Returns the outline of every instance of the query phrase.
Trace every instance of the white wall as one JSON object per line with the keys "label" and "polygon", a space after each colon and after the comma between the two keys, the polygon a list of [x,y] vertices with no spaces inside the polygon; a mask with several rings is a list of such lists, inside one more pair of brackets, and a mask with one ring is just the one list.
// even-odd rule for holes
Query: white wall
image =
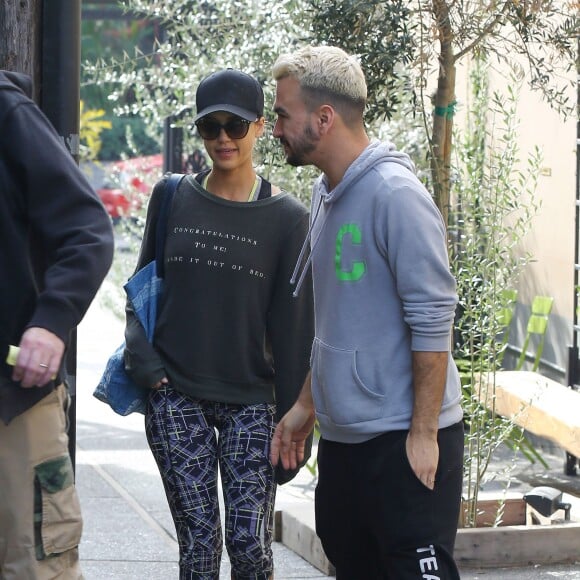
{"label": "white wall", "polygon": [[[543,154],[542,171],[538,181],[536,200],[541,201],[541,207],[531,226],[529,234],[524,238],[521,251],[531,253],[534,260],[525,270],[519,284],[518,309],[510,343],[521,344],[529,311],[529,307],[535,295],[549,295],[554,297],[554,308],[550,320],[545,357],[558,366],[567,368],[567,349],[572,340],[574,279],[576,168],[576,118],[564,119],[544,101],[539,93],[533,92],[523,84],[518,106],[520,145],[520,159],[525,161],[532,148],[537,145]],[[461,125],[461,102],[465,103],[467,84],[466,66],[457,70],[457,96],[460,104],[456,122]],[[493,90],[505,87],[507,75],[490,70],[490,84]],[[576,89],[571,85],[569,93],[572,104],[576,102]]]}

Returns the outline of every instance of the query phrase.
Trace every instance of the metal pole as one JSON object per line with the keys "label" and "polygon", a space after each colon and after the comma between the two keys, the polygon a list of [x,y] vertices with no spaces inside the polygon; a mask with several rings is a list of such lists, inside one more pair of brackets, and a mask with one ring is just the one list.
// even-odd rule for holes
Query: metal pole
{"label": "metal pole", "polygon": [[[80,83],[80,42],[81,0],[43,0],[42,12],[41,85],[40,107],[50,120],[77,163],[79,159]],[[71,336],[65,362],[65,368],[71,396],[71,403],[68,414],[69,424],[69,452],[74,467],[76,458],[76,390],[77,338],[75,330]]]}
{"label": "metal pole", "polygon": [[168,172],[177,173],[183,172],[183,128],[174,126],[175,117],[167,117],[164,122],[164,136],[163,159],[163,169],[164,173]]}

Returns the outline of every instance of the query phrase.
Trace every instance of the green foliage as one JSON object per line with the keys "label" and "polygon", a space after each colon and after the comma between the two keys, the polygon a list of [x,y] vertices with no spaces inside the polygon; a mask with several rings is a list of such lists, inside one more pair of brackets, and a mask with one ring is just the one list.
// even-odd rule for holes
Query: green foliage
{"label": "green foliage", "polygon": [[[95,62],[118,58],[128,55],[134,55],[134,67],[142,66],[143,62],[140,56],[146,52],[151,52],[154,46],[155,22],[144,19],[133,20],[82,20],[82,58],[84,65],[81,71],[81,96],[88,108],[103,110],[105,120],[112,124],[112,130],[102,134],[102,148],[97,156],[100,161],[116,160],[128,155],[144,155],[160,152],[160,134],[147,127],[144,120],[136,115],[119,116],[114,112],[115,104],[108,96],[115,90],[115,83],[101,82],[88,73]],[[118,99],[125,104],[134,101],[131,86],[125,86]],[[132,139],[132,147],[126,142],[129,133]]]}
{"label": "green foliage", "polygon": [[[142,52],[136,56],[128,54],[98,61],[86,69],[94,82],[109,83],[115,88],[109,97],[118,104],[118,111],[139,113],[157,123],[171,115],[181,117],[185,123],[191,120],[195,102],[195,90],[201,78],[218,69],[229,67],[239,68],[255,76],[266,85],[270,80],[270,68],[279,53],[292,46],[301,35],[295,19],[298,2],[289,0],[272,4],[247,1],[216,0],[212,2],[191,2],[184,0],[176,0],[170,3],[153,0],[126,0],[121,4],[130,11],[159,22],[162,31],[154,50],[148,53]],[[135,100],[131,103],[122,103],[122,97],[129,86]]]}
{"label": "green foliage", "polygon": [[[549,105],[568,115],[575,110],[574,93],[566,90],[576,82],[575,75],[565,75],[575,70],[579,27],[578,3],[541,0],[536,2],[480,0],[465,2],[439,1],[427,4],[418,0],[385,2],[378,0],[305,0],[312,15],[312,36],[315,42],[336,45],[360,56],[369,80],[369,118],[374,119],[392,115],[399,105],[399,97],[392,82],[396,79],[408,77],[411,83],[404,98],[419,98],[418,106],[428,117],[432,111],[432,95],[424,92],[428,77],[439,73],[441,40],[450,41],[454,65],[466,57],[485,56],[489,65],[509,66],[518,60],[527,68],[526,81],[532,89],[539,91]],[[450,30],[451,38],[444,38],[443,30]]]}
{"label": "green foliage", "polygon": [[431,178],[429,162],[429,143],[427,133],[425,129],[423,116],[418,112],[413,101],[405,98],[411,91],[408,80],[400,77],[394,86],[394,91],[400,95],[399,103],[396,108],[392,109],[389,117],[383,121],[379,120],[372,122],[367,118],[366,127],[369,137],[393,142],[399,150],[408,154],[413,161],[417,175],[429,191]]}
{"label": "green foliage", "polygon": [[102,161],[111,161],[138,155],[148,155],[160,152],[161,135],[151,136],[151,130],[140,117],[134,116],[122,117],[112,116],[112,129],[102,134],[101,148],[98,159]]}
{"label": "green foliage", "polygon": [[[135,57],[135,66],[140,66],[139,56],[152,51],[154,46],[155,28],[154,22],[143,19],[128,20],[83,20],[81,30],[82,60],[87,67],[98,61],[120,58],[124,55],[131,55]],[[113,105],[108,98],[113,86],[106,83],[94,83],[84,68],[81,72],[82,78],[81,95],[89,107],[103,109],[108,113],[112,113]]]}
{"label": "green foliage", "polygon": [[543,0],[531,1],[509,0],[474,0],[469,2],[445,0],[426,2],[419,0],[380,2],[373,0],[342,0],[335,2],[324,0],[305,0],[313,13],[313,34],[316,43],[332,43],[358,53],[372,82],[376,79],[378,84],[372,87],[368,107],[370,120],[390,116],[399,106],[398,100],[382,92],[381,86],[389,88],[389,83],[396,77],[408,78],[408,93],[401,103],[410,98],[422,116],[429,143],[429,154],[432,176],[430,188],[446,223],[450,201],[450,178],[453,143],[453,116],[455,109],[455,71],[459,63],[481,55],[487,59],[488,65],[501,71],[519,61],[527,70],[526,80],[531,88],[540,92],[550,106],[564,115],[576,113],[576,68],[579,14],[577,2]]}
{"label": "green foliage", "polygon": [[366,117],[371,121],[387,117],[390,118],[401,102],[402,97],[410,99],[413,93],[399,91],[399,79],[405,78],[405,72],[413,60],[416,49],[416,39],[413,35],[411,13],[408,0],[394,0],[387,2],[380,0],[341,0],[337,1],[323,0],[310,0],[310,9],[312,13],[312,33],[316,42],[338,46],[352,54],[359,55],[367,80],[369,103]]}
{"label": "green foliage", "polygon": [[[432,5],[444,6],[444,10],[438,12],[430,8],[422,8],[420,0],[414,0],[412,13],[419,18],[422,38],[420,60],[425,71],[438,70],[437,46],[444,24],[448,25],[452,38],[454,65],[467,58],[484,57],[489,67],[511,67],[518,63],[526,70],[525,82],[531,89],[539,92],[550,106],[564,114],[572,114],[575,109],[575,91],[568,91],[576,82],[575,74],[579,31],[579,15],[577,2],[542,0],[527,1],[521,0],[475,0],[468,2],[455,2],[439,0]],[[435,17],[443,13],[446,17],[446,23],[438,22]]]}
{"label": "green foliage", "polygon": [[[450,214],[452,239],[451,262],[457,281],[460,300],[456,334],[455,355],[462,379],[466,432],[465,492],[468,506],[466,525],[474,525],[478,492],[495,451],[503,444],[524,452],[532,462],[541,459],[512,419],[495,415],[493,401],[495,382],[495,371],[499,369],[505,345],[501,335],[505,331],[504,314],[509,298],[509,290],[517,285],[518,277],[532,257],[518,254],[517,247],[529,229],[531,221],[538,208],[533,196],[540,170],[540,155],[536,149],[522,168],[517,145],[517,106],[521,77],[514,73],[508,84],[507,94],[489,93],[486,61],[478,59],[470,76],[473,103],[468,113],[468,127],[457,147],[457,171],[452,188],[457,201]],[[479,385],[492,384],[486,395],[490,398],[484,405],[478,395]]]}

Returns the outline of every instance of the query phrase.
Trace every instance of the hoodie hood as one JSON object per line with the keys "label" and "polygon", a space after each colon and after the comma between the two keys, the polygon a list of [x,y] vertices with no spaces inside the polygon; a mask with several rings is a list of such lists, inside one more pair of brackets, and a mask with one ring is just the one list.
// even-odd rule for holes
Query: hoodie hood
{"label": "hoodie hood", "polygon": [[[312,209],[316,208],[313,212],[308,233],[301,251],[293,274],[290,283],[294,284],[307,249],[310,243],[311,249],[297,282],[293,295],[297,297],[309,267],[320,235],[315,239],[311,239],[312,231],[320,213],[321,205],[329,206],[341,198],[352,185],[372,168],[381,163],[397,163],[415,174],[415,167],[409,156],[403,152],[397,151],[395,145],[389,142],[382,142],[375,140],[370,143],[348,168],[340,182],[334,189],[330,190],[327,176],[323,174],[314,182],[312,194]],[[324,215],[328,218],[328,210]],[[322,231],[323,224],[318,232]]]}
{"label": "hoodie hood", "polygon": [[403,152],[397,151],[394,144],[387,142],[372,141],[364,150],[361,154],[348,168],[339,184],[332,190],[328,190],[329,185],[326,175],[321,175],[316,181],[313,187],[313,200],[320,197],[325,204],[331,204],[340,198],[351,186],[356,181],[371,168],[380,163],[387,162],[398,163],[415,174],[415,167],[409,156]]}
{"label": "hoodie hood", "polygon": [[32,89],[33,87],[31,78],[27,75],[11,71],[0,70],[0,90],[18,90],[29,98],[32,98]]}

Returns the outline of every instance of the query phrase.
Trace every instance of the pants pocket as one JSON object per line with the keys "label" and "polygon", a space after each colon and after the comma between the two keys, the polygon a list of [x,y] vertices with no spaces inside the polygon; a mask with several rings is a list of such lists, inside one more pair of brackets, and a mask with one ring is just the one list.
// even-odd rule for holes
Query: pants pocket
{"label": "pants pocket", "polygon": [[71,461],[68,454],[42,462],[35,467],[35,499],[34,506],[36,555],[38,560],[43,560],[48,557],[57,555],[77,547],[80,542],[82,531],[82,522],[80,505],[74,484],[74,475]]}

